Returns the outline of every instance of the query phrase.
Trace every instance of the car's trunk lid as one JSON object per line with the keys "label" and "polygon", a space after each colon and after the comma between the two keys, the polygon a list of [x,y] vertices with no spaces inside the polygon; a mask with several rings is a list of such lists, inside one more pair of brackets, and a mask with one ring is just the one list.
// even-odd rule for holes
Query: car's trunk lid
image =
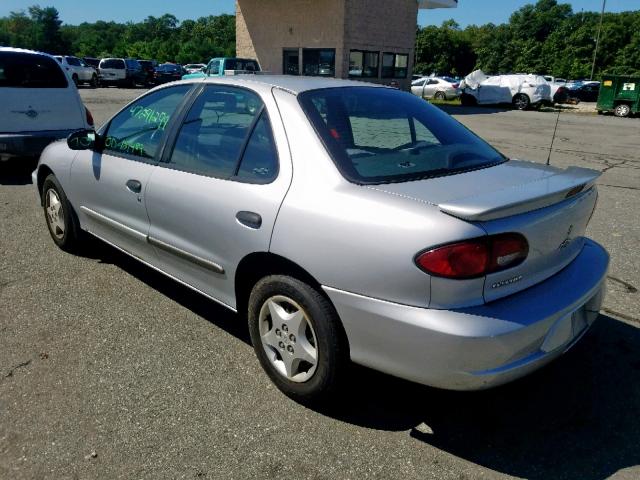
{"label": "car's trunk lid", "polygon": [[523,234],[529,243],[529,252],[525,261],[516,267],[488,275],[485,280],[484,291],[485,301],[491,301],[531,286],[551,276],[572,261],[582,249],[586,227],[595,206],[597,193],[593,186],[599,175],[597,171],[573,167],[564,170],[539,164],[519,161],[509,161],[496,166],[476,171],[418,181],[376,186],[372,188],[430,204],[438,208],[444,213],[481,226],[489,234],[515,232]]}

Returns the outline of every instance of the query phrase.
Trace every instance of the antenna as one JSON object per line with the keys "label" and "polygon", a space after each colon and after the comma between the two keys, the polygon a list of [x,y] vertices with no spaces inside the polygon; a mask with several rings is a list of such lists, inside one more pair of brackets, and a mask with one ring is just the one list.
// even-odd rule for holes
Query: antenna
{"label": "antenna", "polygon": [[556,120],[553,134],[551,142],[549,149],[548,157],[546,163],[546,165],[550,165],[550,159],[556,134],[557,129],[559,121],[559,119],[561,111],[561,107],[558,107],[558,112]]}

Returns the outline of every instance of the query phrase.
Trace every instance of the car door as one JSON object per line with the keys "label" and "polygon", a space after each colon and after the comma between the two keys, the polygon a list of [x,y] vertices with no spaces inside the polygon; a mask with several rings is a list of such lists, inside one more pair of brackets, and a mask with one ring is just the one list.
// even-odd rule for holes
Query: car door
{"label": "car door", "polygon": [[97,151],[90,150],[80,151],[72,165],[69,197],[74,205],[83,226],[92,233],[133,255],[147,261],[152,260],[153,250],[147,243],[149,222],[145,206],[145,190],[152,171],[157,162],[160,148],[171,120],[191,89],[191,85],[179,85],[155,91],[133,102],[113,117],[100,134],[104,141],[104,148]]}
{"label": "car door", "polygon": [[222,74],[220,73],[221,67],[221,60],[219,59],[213,59],[215,60],[211,60],[206,70],[207,77],[208,76],[219,76]]}
{"label": "car door", "polygon": [[434,96],[440,82],[436,79],[429,79],[427,84],[425,87],[424,98],[431,98]]}
{"label": "car door", "polygon": [[414,81],[411,86],[411,90],[413,94],[419,96],[423,96],[423,88],[428,80],[424,79],[419,79],[421,80]]}
{"label": "car door", "polygon": [[153,173],[146,192],[147,207],[150,221],[149,242],[155,246],[162,270],[226,305],[235,308],[234,282],[236,269],[242,258],[251,253],[268,251],[271,235],[278,210],[290,184],[291,169],[286,139],[273,96],[268,89],[260,95],[249,89],[207,84],[190,108],[173,140],[173,146]]}

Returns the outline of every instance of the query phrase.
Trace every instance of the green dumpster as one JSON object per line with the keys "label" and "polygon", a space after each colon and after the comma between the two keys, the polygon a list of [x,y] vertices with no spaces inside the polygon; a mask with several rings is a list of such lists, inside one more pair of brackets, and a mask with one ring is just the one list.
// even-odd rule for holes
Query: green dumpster
{"label": "green dumpster", "polygon": [[632,76],[604,75],[601,82],[597,104],[598,113],[607,112],[613,112],[616,116],[623,117],[627,117],[640,112],[640,76]]}

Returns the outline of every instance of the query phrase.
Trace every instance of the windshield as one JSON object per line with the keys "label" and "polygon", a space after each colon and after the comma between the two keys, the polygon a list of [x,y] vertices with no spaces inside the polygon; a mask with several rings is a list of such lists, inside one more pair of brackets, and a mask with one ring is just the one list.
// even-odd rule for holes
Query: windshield
{"label": "windshield", "polygon": [[158,71],[171,73],[172,72],[176,72],[180,71],[180,67],[177,65],[170,64],[172,65],[170,65],[165,64],[158,67]]}
{"label": "windshield", "polygon": [[356,183],[384,183],[413,180],[435,176],[448,175],[463,171],[487,167],[507,160],[504,156],[444,112],[413,95],[393,89],[370,87],[342,87],[308,91],[299,95],[299,101],[341,172],[349,180]]}

